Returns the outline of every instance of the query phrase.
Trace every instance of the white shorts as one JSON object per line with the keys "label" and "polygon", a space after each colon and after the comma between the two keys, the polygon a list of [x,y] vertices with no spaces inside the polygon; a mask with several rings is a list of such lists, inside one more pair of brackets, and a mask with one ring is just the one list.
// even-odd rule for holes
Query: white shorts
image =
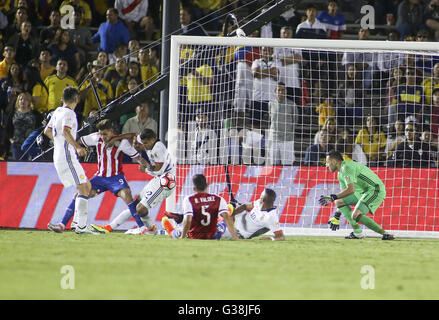
{"label": "white shorts", "polygon": [[65,162],[66,163],[54,163],[55,168],[57,172],[59,179],[63,183],[64,187],[75,186],[85,183],[89,180],[88,179],[83,168],[78,161],[73,160],[69,163]]}
{"label": "white shorts", "polygon": [[161,187],[160,182],[160,177],[155,177],[149,181],[147,185],[143,188],[140,194],[141,199],[140,203],[144,206],[149,209],[153,208],[162,203],[163,199],[164,200],[172,194],[175,188],[168,190]]}

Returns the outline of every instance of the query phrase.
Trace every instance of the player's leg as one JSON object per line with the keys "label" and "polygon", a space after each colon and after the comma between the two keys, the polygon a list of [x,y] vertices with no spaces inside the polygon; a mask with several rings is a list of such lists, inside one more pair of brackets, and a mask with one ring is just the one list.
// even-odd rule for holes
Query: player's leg
{"label": "player's leg", "polygon": [[367,216],[367,213],[371,212],[372,213],[376,211],[376,210],[381,204],[385,198],[378,193],[372,193],[370,194],[364,194],[360,199],[357,205],[356,205],[352,214],[352,217],[355,221],[360,222],[370,229],[382,235],[384,240],[392,240],[395,238],[388,233],[378,224],[374,220]]}
{"label": "player's leg", "polygon": [[91,183],[87,180],[86,182],[82,183],[77,186],[78,194],[75,201],[75,214],[74,214],[77,218],[77,225],[75,231],[77,233],[82,233],[86,232],[88,213],[88,196],[91,190]]}
{"label": "player's leg", "polygon": [[358,199],[355,195],[351,195],[341,199],[337,199],[335,202],[336,208],[341,212],[353,229],[353,233],[348,236],[349,237],[353,239],[357,238],[361,238],[363,237],[361,228],[358,224],[352,217],[352,211],[351,207],[352,205],[356,205],[358,201]]}

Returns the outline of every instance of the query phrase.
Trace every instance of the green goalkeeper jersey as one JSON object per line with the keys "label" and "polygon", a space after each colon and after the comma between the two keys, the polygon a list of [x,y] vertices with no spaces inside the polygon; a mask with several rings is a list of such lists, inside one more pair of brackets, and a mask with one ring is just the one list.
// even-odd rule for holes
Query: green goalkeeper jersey
{"label": "green goalkeeper jersey", "polygon": [[355,193],[359,194],[372,193],[378,192],[384,199],[386,194],[385,187],[381,180],[371,169],[364,165],[360,163],[353,161],[343,161],[340,171],[338,173],[338,179],[340,184],[341,190],[346,189],[349,184],[354,183],[355,185]]}

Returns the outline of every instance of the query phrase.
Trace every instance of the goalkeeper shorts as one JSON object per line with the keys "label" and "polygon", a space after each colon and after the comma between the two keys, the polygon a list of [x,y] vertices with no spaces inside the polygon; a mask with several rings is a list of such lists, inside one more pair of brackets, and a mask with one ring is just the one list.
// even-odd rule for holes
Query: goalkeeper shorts
{"label": "goalkeeper shorts", "polygon": [[354,211],[358,209],[364,214],[371,213],[373,214],[378,208],[384,200],[386,195],[381,192],[377,191],[376,192],[360,194],[356,193],[343,198],[342,199],[346,205],[355,205]]}

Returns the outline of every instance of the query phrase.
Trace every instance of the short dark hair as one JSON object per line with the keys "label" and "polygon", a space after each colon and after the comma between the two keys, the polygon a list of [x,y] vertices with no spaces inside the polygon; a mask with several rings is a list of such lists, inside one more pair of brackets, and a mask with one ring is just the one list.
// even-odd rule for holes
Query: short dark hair
{"label": "short dark hair", "polygon": [[327,152],[327,155],[328,157],[339,161],[342,162],[344,161],[342,154],[338,151],[334,149],[330,150],[332,151]]}
{"label": "short dark hair", "polygon": [[77,98],[79,95],[79,91],[77,88],[73,87],[68,87],[64,89],[63,94],[63,102],[66,103],[66,104],[75,102]]}
{"label": "short dark hair", "polygon": [[104,119],[100,121],[96,124],[96,129],[99,130],[109,130],[116,131],[115,128],[113,121],[112,121],[109,119]]}
{"label": "short dark hair", "polygon": [[156,133],[151,129],[147,128],[143,129],[140,135],[141,140],[148,139],[156,139],[157,137]]}
{"label": "short dark hair", "polygon": [[203,174],[197,174],[192,177],[193,184],[196,190],[201,191],[206,190],[208,186],[206,178]]}
{"label": "short dark hair", "polygon": [[265,197],[265,201],[269,203],[269,204],[273,204],[276,199],[276,194],[274,190],[267,188],[264,189]]}

